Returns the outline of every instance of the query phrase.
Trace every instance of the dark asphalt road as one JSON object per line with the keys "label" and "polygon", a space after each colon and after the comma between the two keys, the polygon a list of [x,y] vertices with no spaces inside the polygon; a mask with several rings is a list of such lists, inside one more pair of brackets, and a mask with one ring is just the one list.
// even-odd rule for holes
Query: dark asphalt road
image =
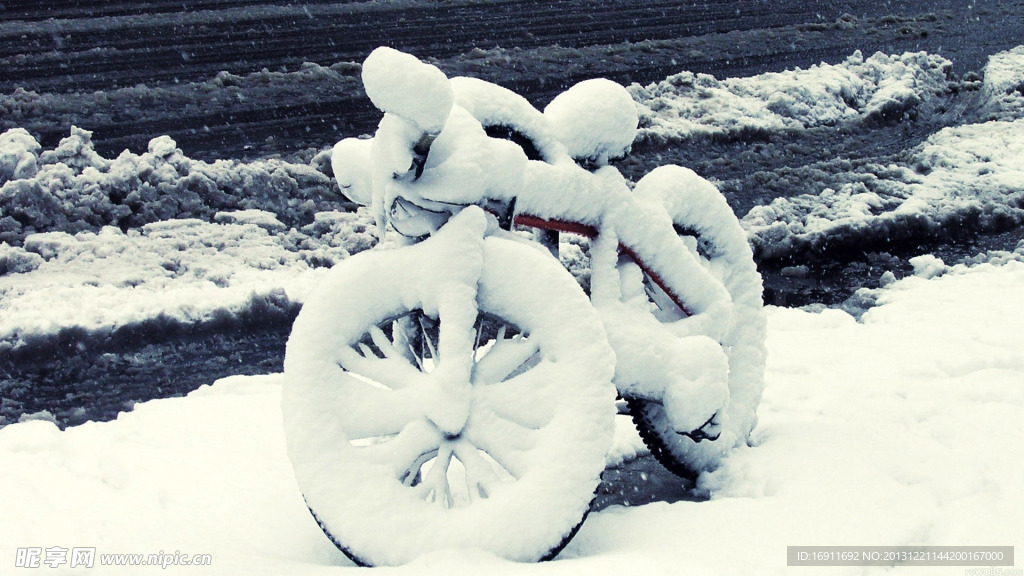
{"label": "dark asphalt road", "polygon": [[374,47],[384,44],[425,56],[445,59],[478,48],[536,48],[548,46],[580,47],[782,28],[797,24],[831,23],[846,12],[865,19],[900,12],[904,5],[916,12],[922,7],[906,2],[853,1],[797,2],[714,0],[704,2],[612,0],[504,0],[485,2],[424,2],[405,7],[400,3],[349,2],[257,3],[228,0],[189,2],[67,2],[58,7],[5,1],[0,49],[4,72],[1,87],[60,92],[106,90],[143,83],[148,85],[207,80],[223,69],[237,74],[284,67],[295,69],[304,62],[330,63],[361,60]]}
{"label": "dark asphalt road", "polygon": [[[93,130],[99,152],[114,156],[124,148],[143,149],[150,138],[169,133],[192,158],[234,158],[293,153],[308,147],[319,148],[350,135],[371,131],[379,117],[364,98],[353,66],[378,45],[390,45],[434,60],[450,74],[469,74],[507,85],[541,105],[574,82],[599,75],[625,82],[653,82],[680,70],[735,76],[841,60],[858,48],[866,53],[926,50],[946,55],[960,72],[980,69],[988,54],[1020,44],[1024,35],[1024,0],[879,1],[659,0],[640,2],[633,0],[516,0],[397,3],[333,2],[254,3],[231,0],[126,2],[82,1],[53,3],[3,2],[0,11],[0,112],[0,129],[20,125],[39,135],[45,145],[55,144],[74,124]],[[240,77],[263,70],[287,74],[235,82],[231,91],[212,81],[222,70]],[[301,81],[303,90],[296,90],[298,72],[307,61],[336,71]],[[503,50],[502,65],[484,65],[479,50]],[[627,43],[642,44],[642,49],[626,50]]]}

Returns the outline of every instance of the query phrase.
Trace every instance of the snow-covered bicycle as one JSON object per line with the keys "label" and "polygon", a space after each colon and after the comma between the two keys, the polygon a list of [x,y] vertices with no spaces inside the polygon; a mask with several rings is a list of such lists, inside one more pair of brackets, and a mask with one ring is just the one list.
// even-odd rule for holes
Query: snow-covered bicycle
{"label": "snow-covered bicycle", "polygon": [[[684,168],[663,165],[632,186],[607,162],[628,152],[635,136],[638,112],[624,88],[607,80],[584,81],[557,97],[542,113],[512,91],[472,78],[453,78],[407,54],[380,47],[363,64],[366,93],[385,114],[372,140],[347,139],[334,148],[334,174],[348,197],[372,207],[379,226],[396,232],[390,247],[371,250],[342,261],[303,306],[288,342],[282,403],[289,454],[306,503],[324,531],[343,552],[359,564],[399,564],[439,548],[476,547],[521,562],[554,557],[576,532],[589,510],[613,436],[616,397],[624,399],[651,454],[672,471],[689,477],[714,467],[726,452],[745,440],[754,425],[763,383],[765,326],[760,282],[745,235],[716,187]],[[576,235],[575,255],[589,251],[589,296],[559,260],[558,233]]]}

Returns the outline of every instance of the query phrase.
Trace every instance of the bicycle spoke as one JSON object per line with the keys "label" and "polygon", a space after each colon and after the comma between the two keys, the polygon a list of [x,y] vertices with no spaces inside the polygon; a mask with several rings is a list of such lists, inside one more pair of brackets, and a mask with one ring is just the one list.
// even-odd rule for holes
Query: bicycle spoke
{"label": "bicycle spoke", "polygon": [[417,367],[410,364],[407,359],[392,348],[393,356],[380,358],[373,353],[366,344],[360,342],[361,353],[352,348],[344,348],[339,350],[338,357],[340,366],[360,379],[390,390],[399,390],[417,384],[421,384],[424,380],[425,376]]}
{"label": "bicycle spoke", "polygon": [[[477,447],[463,441],[456,444],[454,451],[455,456],[463,465],[465,469],[467,488],[471,501],[489,498],[495,491],[497,485],[503,482],[514,480],[513,476],[492,458],[485,458]],[[496,470],[497,466],[504,474],[504,479]]]}
{"label": "bicycle spoke", "polygon": [[453,454],[451,447],[445,443],[439,447],[437,455],[433,460],[432,464],[420,483],[413,488],[429,503],[434,503],[445,509],[451,508],[454,504],[448,478],[448,472]]}
{"label": "bicycle spoke", "polygon": [[[488,385],[504,381],[526,367],[528,362],[537,356],[538,346],[530,339],[518,335],[510,339],[498,338],[494,342],[474,366],[473,373],[473,385]],[[498,334],[503,336],[503,331]]]}
{"label": "bicycle spoke", "polygon": [[356,447],[359,456],[363,461],[387,467],[396,478],[403,481],[411,474],[415,476],[422,462],[423,456],[437,451],[442,439],[437,430],[422,419],[408,424],[395,436],[370,445]]}
{"label": "bicycle spoke", "polygon": [[510,420],[503,418],[491,410],[476,406],[471,417],[471,425],[467,427],[464,437],[497,462],[515,478],[520,478],[531,466],[527,452],[537,444],[537,431],[520,425]]}
{"label": "bicycle spoke", "polygon": [[439,337],[438,332],[435,326],[427,327],[427,318],[421,314],[416,320],[420,330],[421,345],[426,347],[426,349],[421,349],[419,356],[422,358],[431,357],[435,363],[439,360],[437,341]]}
{"label": "bicycle spoke", "polygon": [[411,314],[392,320],[391,326],[392,334],[392,345],[399,356],[405,358],[411,365],[415,364],[420,371],[424,371],[421,359],[414,349],[412,340],[415,340],[415,334]]}
{"label": "bicycle spoke", "polygon": [[434,449],[420,455],[399,478],[405,486],[410,487],[418,486],[422,481],[422,476],[421,471],[425,464],[437,456],[438,450]]}
{"label": "bicycle spoke", "polygon": [[[396,348],[392,342],[379,326],[370,326],[368,332],[375,346],[379,349],[386,359],[405,358],[405,356]],[[366,355],[364,350],[364,356]]]}
{"label": "bicycle spoke", "polygon": [[476,402],[502,419],[532,430],[539,430],[548,424],[553,416],[553,408],[559,401],[560,390],[552,383],[557,382],[557,372],[558,368],[555,364],[542,362],[502,382],[475,388],[474,395]]}
{"label": "bicycle spoke", "polygon": [[661,322],[668,323],[684,319],[688,316],[683,310],[672,301],[672,299],[645,274],[643,279],[644,283],[643,288],[651,304],[651,313]]}

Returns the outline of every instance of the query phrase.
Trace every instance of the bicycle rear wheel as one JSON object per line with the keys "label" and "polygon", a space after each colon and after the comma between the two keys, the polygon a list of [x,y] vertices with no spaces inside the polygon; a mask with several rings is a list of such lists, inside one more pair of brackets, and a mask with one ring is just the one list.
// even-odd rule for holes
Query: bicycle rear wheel
{"label": "bicycle rear wheel", "polygon": [[[766,319],[763,311],[761,278],[756,268],[746,235],[725,199],[713,185],[689,170],[676,166],[663,166],[653,171],[637,183],[635,193],[642,200],[660,204],[670,216],[677,233],[713,278],[725,288],[731,300],[726,326],[715,327],[715,335],[728,359],[729,369],[728,383],[730,400],[719,436],[698,441],[673,429],[662,404],[645,399],[627,399],[627,405],[641,436],[655,458],[668,469],[680,476],[693,478],[703,471],[713,469],[732,448],[746,442],[757,421],[756,411],[760,401],[764,385]],[[689,315],[684,302],[677,302],[645,271],[644,283],[656,317],[669,324],[683,320]]]}

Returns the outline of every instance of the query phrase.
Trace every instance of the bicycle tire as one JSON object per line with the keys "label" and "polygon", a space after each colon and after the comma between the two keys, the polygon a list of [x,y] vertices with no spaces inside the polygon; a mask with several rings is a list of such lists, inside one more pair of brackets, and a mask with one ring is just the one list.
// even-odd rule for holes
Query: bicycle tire
{"label": "bicycle tire", "polygon": [[[397,565],[442,548],[480,548],[519,562],[552,558],[573,536],[589,510],[612,439],[614,420],[613,356],[600,321],[581,289],[556,261],[532,247],[503,238],[470,239],[458,237],[460,214],[435,236],[419,244],[397,250],[365,252],[340,263],[304,305],[287,346],[283,399],[286,439],[300,489],[320,527],[343,553],[359,565]],[[433,384],[458,373],[465,362],[472,380],[453,387],[459,398],[435,398]],[[441,280],[455,274],[475,257],[483,261],[467,282],[454,287]],[[438,325],[411,337],[401,322]],[[469,287],[461,308],[448,297]],[[465,403],[469,407],[463,416],[451,416]],[[467,345],[464,327],[474,327]]]}

